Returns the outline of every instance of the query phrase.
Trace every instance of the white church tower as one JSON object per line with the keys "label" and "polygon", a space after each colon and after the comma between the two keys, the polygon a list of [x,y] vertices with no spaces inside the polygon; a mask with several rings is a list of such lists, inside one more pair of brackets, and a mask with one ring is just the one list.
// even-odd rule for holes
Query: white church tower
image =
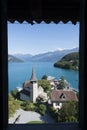
{"label": "white church tower", "polygon": [[32,74],[30,80],[30,99],[32,102],[36,102],[36,99],[38,95],[38,81],[35,74],[34,68],[32,68]]}

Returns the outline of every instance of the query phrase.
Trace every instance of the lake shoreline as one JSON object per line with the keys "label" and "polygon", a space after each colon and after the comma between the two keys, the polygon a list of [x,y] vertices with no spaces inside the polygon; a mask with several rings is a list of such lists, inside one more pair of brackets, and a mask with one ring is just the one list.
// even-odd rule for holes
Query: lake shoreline
{"label": "lake shoreline", "polygon": [[61,76],[64,76],[65,78],[75,90],[78,90],[78,82],[79,78],[78,80],[79,75],[78,77],[79,72],[72,70],[68,70],[59,68],[55,68],[53,65],[53,62],[38,62],[34,63],[30,62],[25,62],[21,63],[9,63],[8,66],[8,73],[9,85],[8,83],[9,88],[9,92],[19,86],[20,88],[24,82],[30,79],[32,68],[33,64],[34,66],[34,67],[38,80],[40,80],[41,79],[43,75],[45,75],[49,76],[49,75],[54,77],[58,80]]}

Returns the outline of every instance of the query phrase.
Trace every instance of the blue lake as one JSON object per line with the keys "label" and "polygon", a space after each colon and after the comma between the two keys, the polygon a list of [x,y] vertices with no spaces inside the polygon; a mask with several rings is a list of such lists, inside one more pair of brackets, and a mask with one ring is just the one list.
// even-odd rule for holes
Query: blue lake
{"label": "blue lake", "polygon": [[79,72],[78,71],[70,70],[63,69],[59,68],[56,68],[54,67],[52,62],[33,62],[35,63],[29,62],[21,62],[23,63],[19,62],[21,63],[9,63],[8,66],[8,77],[9,85],[8,83],[9,88],[8,92],[9,90],[9,92],[19,86],[20,87],[22,86],[23,82],[30,79],[32,71],[32,67],[34,66],[35,72],[38,79],[38,80],[42,78],[43,74],[44,75],[50,76],[48,75],[55,77],[57,79],[58,79],[62,76],[66,77],[65,78],[75,90],[78,90],[79,74]]}

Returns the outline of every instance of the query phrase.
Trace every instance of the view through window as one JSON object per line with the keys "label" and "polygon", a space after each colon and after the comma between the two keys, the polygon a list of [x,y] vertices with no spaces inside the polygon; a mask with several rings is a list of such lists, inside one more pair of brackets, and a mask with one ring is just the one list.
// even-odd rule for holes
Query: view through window
{"label": "view through window", "polygon": [[11,124],[38,124],[36,123],[42,124],[47,123],[70,122],[78,122],[78,110],[79,94],[79,90],[78,85],[79,81],[78,76],[79,78],[79,22],[74,26],[71,22],[64,24],[61,22],[57,24],[52,23],[46,24],[43,22],[40,24],[35,23],[34,25],[30,25],[25,22],[22,24],[15,22],[14,24],[8,23],[8,78],[9,82],[8,87],[9,85],[8,94],[8,112],[9,116],[8,123]]}

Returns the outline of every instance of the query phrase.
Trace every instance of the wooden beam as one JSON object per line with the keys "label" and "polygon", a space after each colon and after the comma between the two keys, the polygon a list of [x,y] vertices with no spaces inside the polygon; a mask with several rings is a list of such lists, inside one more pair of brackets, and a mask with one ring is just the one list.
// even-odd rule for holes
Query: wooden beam
{"label": "wooden beam", "polygon": [[79,53],[80,57],[79,62],[80,62],[79,73],[79,124],[82,130],[84,130],[86,126],[86,121],[85,116],[86,118],[86,114],[85,112],[87,111],[86,108],[87,97],[86,96],[86,87],[87,81],[86,82],[87,75],[86,77],[87,73],[86,72],[87,68],[86,64],[87,60],[86,54],[87,52],[86,47],[87,49],[87,35],[86,37],[87,33],[87,25],[86,27],[87,22],[86,15],[87,15],[86,10],[87,6],[86,4],[86,0],[80,0],[81,4],[80,5],[80,38]]}
{"label": "wooden beam", "polygon": [[7,97],[8,91],[8,51],[7,47],[8,49],[7,44],[7,0],[0,0],[0,98],[1,96],[0,101],[1,99],[2,103],[0,103],[1,110],[0,111],[0,116],[1,118],[0,123],[2,130],[6,130],[5,129],[8,123],[8,108],[7,110],[8,106],[8,95]]}

